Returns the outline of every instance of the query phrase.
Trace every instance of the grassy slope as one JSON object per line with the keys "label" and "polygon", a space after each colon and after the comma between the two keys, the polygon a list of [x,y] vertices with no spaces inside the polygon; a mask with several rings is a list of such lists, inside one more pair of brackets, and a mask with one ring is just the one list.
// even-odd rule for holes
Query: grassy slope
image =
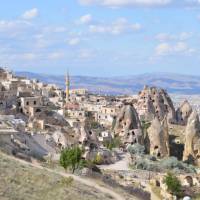
{"label": "grassy slope", "polygon": [[79,183],[75,181],[70,182],[67,178],[64,178],[58,175],[48,172],[44,170],[36,169],[32,167],[23,165],[17,162],[18,161],[11,160],[1,153],[0,154],[0,199],[3,200],[54,200],[56,199],[61,200],[96,200],[105,199],[103,200],[113,199],[110,196],[100,193],[94,189]]}

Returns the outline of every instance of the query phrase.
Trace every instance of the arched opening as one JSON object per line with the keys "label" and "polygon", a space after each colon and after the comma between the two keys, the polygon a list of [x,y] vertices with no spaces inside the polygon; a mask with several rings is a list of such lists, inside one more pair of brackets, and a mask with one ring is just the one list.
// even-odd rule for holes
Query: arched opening
{"label": "arched opening", "polygon": [[89,134],[92,135],[92,131],[89,131]]}

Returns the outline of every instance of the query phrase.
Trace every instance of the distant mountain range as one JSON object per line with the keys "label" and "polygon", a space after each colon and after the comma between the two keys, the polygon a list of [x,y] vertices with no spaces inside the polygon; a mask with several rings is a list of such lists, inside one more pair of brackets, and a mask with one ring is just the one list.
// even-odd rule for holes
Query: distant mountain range
{"label": "distant mountain range", "polygon": [[[106,77],[100,77],[78,76],[71,76],[71,88],[86,88],[92,92],[106,94],[110,94],[114,95],[117,94],[135,94],[142,89],[144,85],[155,86],[160,87],[166,89],[171,93],[184,94],[200,94],[200,76],[183,75],[179,74],[167,73],[145,73],[147,74],[135,75],[131,76],[111,77],[110,78]],[[43,82],[56,84],[64,89],[65,86],[65,77],[61,75],[54,75],[40,74],[28,72],[16,72],[16,75],[23,76],[33,79],[37,79]]]}

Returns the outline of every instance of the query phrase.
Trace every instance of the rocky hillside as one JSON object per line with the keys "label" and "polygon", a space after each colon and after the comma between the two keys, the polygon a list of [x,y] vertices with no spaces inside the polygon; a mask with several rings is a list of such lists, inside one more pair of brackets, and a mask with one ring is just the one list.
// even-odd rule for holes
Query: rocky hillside
{"label": "rocky hillside", "polygon": [[[108,78],[102,77],[75,76],[71,77],[72,87],[81,88],[88,88],[90,91],[100,93],[98,92],[109,94],[132,94],[136,93],[143,88],[144,85],[154,86],[158,86],[162,88],[167,89],[169,93],[190,94],[196,94],[200,93],[200,77],[196,76],[182,75],[178,74],[164,73],[153,73],[151,74],[144,74],[131,76],[117,77],[112,77]],[[27,72],[18,72],[15,74],[22,76],[26,76],[29,78],[35,78],[47,83],[54,83],[64,88],[64,76],[54,75],[39,74]]]}

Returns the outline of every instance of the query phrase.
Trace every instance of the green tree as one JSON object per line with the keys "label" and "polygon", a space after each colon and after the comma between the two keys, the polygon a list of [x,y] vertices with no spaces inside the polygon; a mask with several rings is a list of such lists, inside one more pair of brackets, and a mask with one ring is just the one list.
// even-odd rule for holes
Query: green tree
{"label": "green tree", "polygon": [[73,147],[71,148],[67,148],[62,151],[60,157],[60,165],[66,169],[67,169],[71,168],[73,173],[77,169],[81,166],[83,162],[82,157],[82,150],[78,147]]}
{"label": "green tree", "polygon": [[121,141],[119,137],[116,137],[114,138],[110,141],[103,142],[103,144],[107,149],[112,150],[114,148],[116,148],[120,147],[121,143]]}
{"label": "green tree", "polygon": [[181,184],[177,177],[171,173],[168,173],[165,177],[164,182],[167,186],[169,192],[173,194],[173,195],[180,196],[181,192]]}

